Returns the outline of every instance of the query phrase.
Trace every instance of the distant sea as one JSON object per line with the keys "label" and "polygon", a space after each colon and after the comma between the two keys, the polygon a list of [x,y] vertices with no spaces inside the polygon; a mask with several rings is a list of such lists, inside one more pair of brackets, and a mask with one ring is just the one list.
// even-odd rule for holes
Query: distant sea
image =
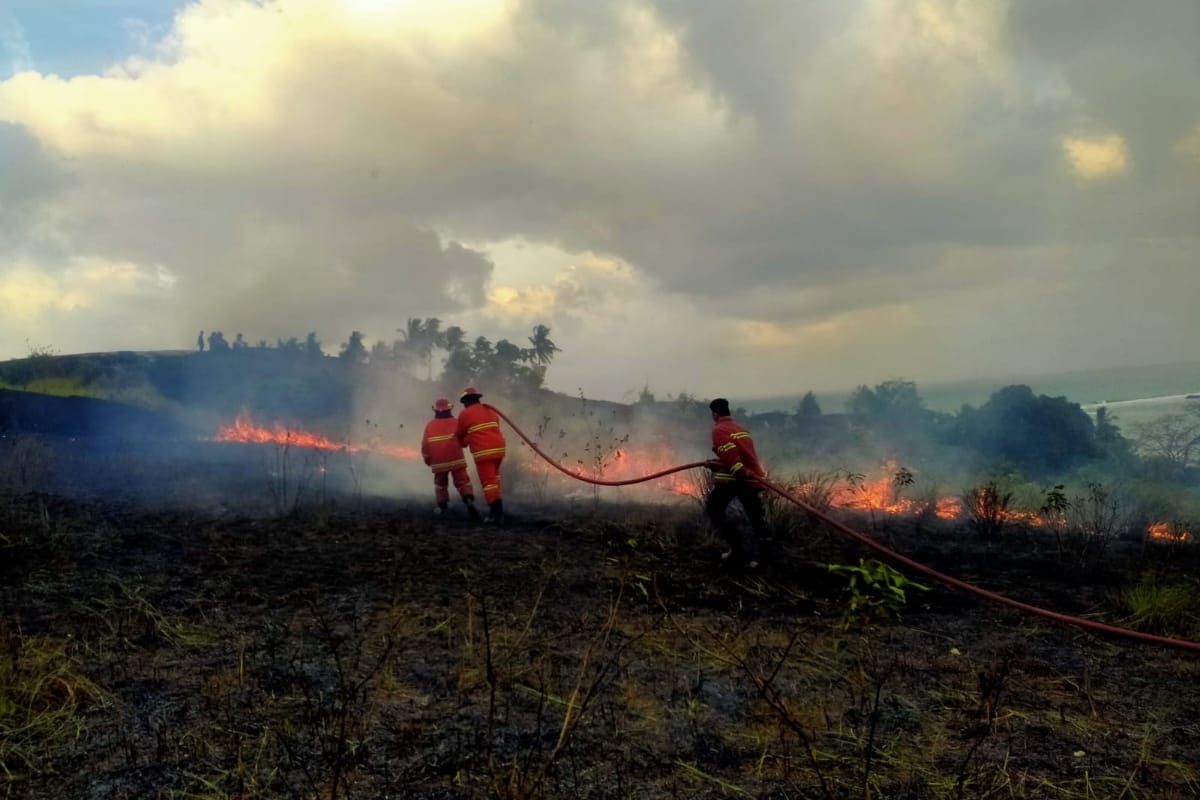
{"label": "distant sea", "polygon": [[[1140,404],[1155,400],[1151,405],[1165,409],[1183,406],[1185,394],[1200,393],[1200,361],[1174,364],[1101,369],[954,382],[918,383],[918,390],[929,409],[945,412],[956,412],[965,404],[979,407],[998,389],[1014,384],[1028,384],[1036,394],[1066,397],[1090,410],[1098,405],[1107,404],[1118,410],[1135,401]],[[773,411],[794,411],[802,394],[776,396],[742,401],[737,404],[754,413]],[[844,412],[853,388],[841,391],[813,392],[825,413]]]}

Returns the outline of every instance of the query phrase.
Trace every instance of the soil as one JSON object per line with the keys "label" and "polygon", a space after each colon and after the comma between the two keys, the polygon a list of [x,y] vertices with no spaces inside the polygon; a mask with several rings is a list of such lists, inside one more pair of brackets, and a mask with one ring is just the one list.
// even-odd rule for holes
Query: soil
{"label": "soil", "polygon": [[[426,510],[383,501],[361,508],[318,507],[275,518],[156,508],[134,501],[88,500],[25,493],[0,496],[0,676],[28,707],[0,707],[0,798],[266,798],[678,797],[682,798],[1191,797],[1200,792],[1200,658],[1048,625],[938,588],[905,587],[908,601],[898,617],[873,604],[852,613],[846,578],[825,568],[830,563],[857,565],[863,554],[826,533],[800,524],[769,544],[766,568],[752,575],[725,566],[695,507],[601,506],[587,512],[525,507],[505,529],[430,518]],[[1117,592],[1148,572],[1178,583],[1198,574],[1195,552],[1124,544],[1085,568],[1043,534],[1013,531],[991,544],[951,527],[922,530],[893,520],[875,532],[900,548],[958,576],[1060,610],[1118,620]]]}

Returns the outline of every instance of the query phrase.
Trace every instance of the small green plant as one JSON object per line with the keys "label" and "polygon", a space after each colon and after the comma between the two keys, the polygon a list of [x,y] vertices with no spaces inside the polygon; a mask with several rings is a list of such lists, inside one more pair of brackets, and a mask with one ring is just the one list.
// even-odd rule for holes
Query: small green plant
{"label": "small green plant", "polygon": [[1051,528],[1055,535],[1060,559],[1064,553],[1063,533],[1067,523],[1066,514],[1073,506],[1065,493],[1063,484],[1057,484],[1052,487],[1044,487],[1040,492],[1042,500],[1038,512],[1045,525]]}
{"label": "small green plant", "polygon": [[929,591],[929,587],[911,580],[901,573],[885,564],[875,560],[860,559],[858,565],[835,564],[826,566],[829,572],[848,576],[849,603],[843,615],[843,624],[848,626],[854,619],[898,618],[908,600],[907,592],[911,589],[921,591]]}
{"label": "small green plant", "polygon": [[1117,598],[1119,604],[1126,613],[1129,622],[1139,628],[1168,633],[1187,633],[1194,623],[1195,587],[1180,584],[1161,585],[1151,576],[1121,590]]}

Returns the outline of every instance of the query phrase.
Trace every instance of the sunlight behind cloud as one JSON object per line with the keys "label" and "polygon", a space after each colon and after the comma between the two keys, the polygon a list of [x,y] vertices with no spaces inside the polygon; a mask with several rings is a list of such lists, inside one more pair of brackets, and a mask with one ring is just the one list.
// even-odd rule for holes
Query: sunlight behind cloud
{"label": "sunlight behind cloud", "polygon": [[71,311],[88,307],[92,300],[82,291],[67,288],[63,282],[49,275],[31,269],[21,268],[0,276],[0,316],[10,316],[26,323],[33,322],[47,310]]}
{"label": "sunlight behind cloud", "polygon": [[1118,134],[1113,133],[1101,136],[1068,136],[1063,139],[1063,147],[1064,153],[1076,176],[1084,180],[1096,180],[1114,177],[1126,173],[1129,167],[1126,142],[1123,137]]}

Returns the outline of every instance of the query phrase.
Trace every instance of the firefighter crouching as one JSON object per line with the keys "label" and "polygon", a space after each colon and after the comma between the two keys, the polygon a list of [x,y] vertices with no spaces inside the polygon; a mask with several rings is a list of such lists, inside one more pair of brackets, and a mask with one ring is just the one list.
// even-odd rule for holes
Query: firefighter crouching
{"label": "firefighter crouching", "polygon": [[449,497],[448,485],[451,479],[466,507],[469,518],[479,520],[479,513],[475,506],[473,490],[463,451],[457,436],[457,423],[452,414],[452,406],[447,398],[439,398],[433,406],[434,418],[427,423],[423,434],[421,451],[425,463],[433,471],[436,501],[435,515],[444,514],[448,507]]}
{"label": "firefighter crouching", "polygon": [[500,472],[501,463],[505,455],[506,443],[500,427],[500,419],[494,410],[480,403],[481,393],[473,386],[463,390],[460,401],[464,407],[457,420],[457,441],[464,448],[470,448],[489,509],[489,513],[485,522],[499,525],[503,525],[504,519]]}
{"label": "firefighter crouching", "polygon": [[[760,552],[760,540],[766,536],[765,514],[757,478],[766,477],[766,473],[759,460],[749,431],[731,417],[728,399],[718,398],[709,403],[713,421],[712,436],[712,448],[717,458],[707,464],[713,472],[714,485],[705,502],[706,513],[712,523],[729,543],[729,548],[722,556],[722,560],[733,559],[744,564],[746,569],[753,570],[759,566]],[[751,531],[744,541],[737,526],[726,519],[726,509],[735,498],[739,501],[749,520]]]}

